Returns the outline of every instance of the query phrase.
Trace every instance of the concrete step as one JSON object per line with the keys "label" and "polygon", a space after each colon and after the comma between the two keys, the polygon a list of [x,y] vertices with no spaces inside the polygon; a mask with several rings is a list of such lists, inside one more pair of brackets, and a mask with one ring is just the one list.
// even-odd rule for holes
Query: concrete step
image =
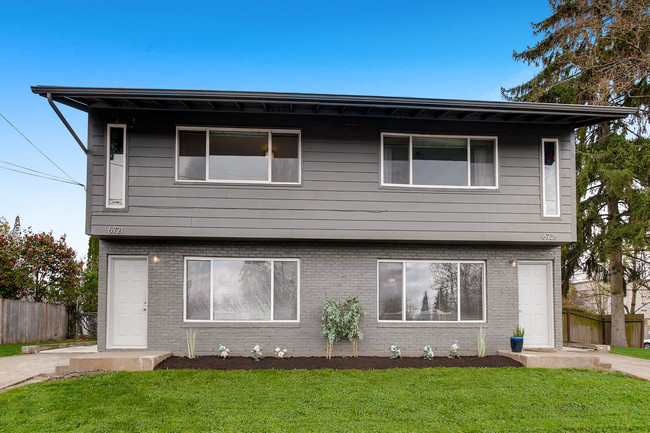
{"label": "concrete step", "polygon": [[64,375],[72,373],[78,373],[102,371],[150,371],[159,363],[170,356],[171,352],[141,352],[122,351],[120,352],[104,352],[80,357],[71,357],[68,365],[61,365],[55,367],[55,375]]}
{"label": "concrete step", "polygon": [[595,354],[582,354],[574,356],[567,355],[566,351],[563,353],[527,352],[516,353],[506,350],[500,350],[498,355],[506,356],[519,362],[527,368],[573,369],[593,369],[607,371],[611,371],[612,367],[610,363],[601,362],[600,357]]}

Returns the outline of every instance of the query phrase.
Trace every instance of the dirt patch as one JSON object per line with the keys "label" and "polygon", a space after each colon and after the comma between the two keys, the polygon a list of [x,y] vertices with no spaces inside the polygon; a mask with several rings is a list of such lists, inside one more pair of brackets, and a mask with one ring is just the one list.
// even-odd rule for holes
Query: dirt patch
{"label": "dirt patch", "polygon": [[356,358],[335,357],[329,360],[324,357],[292,357],[284,359],[277,359],[269,357],[256,361],[249,357],[233,357],[226,359],[222,359],[216,356],[202,356],[192,359],[186,357],[172,356],[159,363],[155,368],[156,370],[179,369],[245,370],[276,369],[280,370],[303,369],[311,370],[328,368],[337,370],[350,369],[368,370],[373,369],[408,368],[457,367],[479,367],[483,368],[506,367],[522,367],[522,364],[510,358],[502,356],[488,356],[481,358],[474,356],[468,356],[457,359],[450,359],[446,357],[435,357],[431,360],[427,360],[417,357],[406,357],[399,359],[391,359],[387,357],[371,357],[363,356]]}

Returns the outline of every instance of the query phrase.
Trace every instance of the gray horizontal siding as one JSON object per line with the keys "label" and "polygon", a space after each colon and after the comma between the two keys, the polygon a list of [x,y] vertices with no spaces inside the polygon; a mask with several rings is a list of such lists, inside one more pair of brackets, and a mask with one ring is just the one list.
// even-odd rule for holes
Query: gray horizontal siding
{"label": "gray horizontal siding", "polygon": [[[359,118],[349,125],[338,119],[274,115],[260,116],[256,119],[242,115],[189,119],[183,115],[154,118],[138,112],[134,127],[128,129],[128,173],[127,210],[104,209],[105,161],[104,136],[107,123],[116,121],[108,112],[91,112],[88,203],[90,214],[88,232],[108,238],[108,227],[122,226],[126,236],[218,237],[297,239],[334,239],[523,242],[568,242],[575,238],[573,149],[570,130],[513,126],[434,121],[395,120],[382,122],[372,118],[361,124]],[[183,183],[174,181],[175,124],[191,124],[217,126],[252,126],[302,129],[303,146],[302,185],[295,186]],[[437,189],[386,187],[380,185],[379,138],[382,131],[418,132],[448,134],[492,135],[499,138],[499,190],[459,189]],[[541,137],[560,138],[561,188],[561,218],[542,218],[541,199],[539,145]],[[548,232],[558,237],[555,241],[547,241],[542,238]]]}

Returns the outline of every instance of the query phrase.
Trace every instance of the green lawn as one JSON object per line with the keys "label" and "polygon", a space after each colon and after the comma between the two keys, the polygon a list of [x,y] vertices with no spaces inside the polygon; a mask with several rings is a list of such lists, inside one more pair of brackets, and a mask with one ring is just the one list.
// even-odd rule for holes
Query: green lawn
{"label": "green lawn", "polygon": [[612,347],[610,352],[615,354],[633,357],[645,359],[650,359],[650,349],[638,348],[626,348]]}
{"label": "green lawn", "polygon": [[[21,346],[28,346],[42,344],[73,343],[77,340],[65,340],[63,341],[58,341],[35,343],[30,343],[10,344],[0,345],[0,357],[12,356],[21,354]],[[87,341],[89,340],[78,340],[78,341]]]}
{"label": "green lawn", "polygon": [[616,373],[580,370],[436,368],[415,370],[401,369],[366,371],[301,370],[287,371],[268,370],[227,372],[187,370],[109,373],[69,380],[36,384],[0,393],[0,431],[13,432],[54,431],[126,431],[194,432],[213,431],[238,432],[419,432],[432,431],[461,432],[566,431],[595,432],[648,431],[650,420],[648,405],[650,383],[632,379]]}

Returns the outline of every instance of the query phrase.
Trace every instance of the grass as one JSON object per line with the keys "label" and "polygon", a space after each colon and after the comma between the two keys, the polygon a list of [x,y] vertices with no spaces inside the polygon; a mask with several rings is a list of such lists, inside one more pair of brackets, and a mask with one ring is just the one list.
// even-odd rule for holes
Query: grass
{"label": "grass", "polygon": [[8,344],[0,345],[0,357],[12,356],[21,354],[21,350],[22,346],[29,346],[43,344],[73,343],[74,342],[83,341],[85,342],[90,340],[65,340],[61,341],[57,341],[34,343],[30,343]]}
{"label": "grass", "polygon": [[306,370],[215,371],[183,370],[108,373],[69,380],[36,384],[0,393],[0,432],[64,431],[101,432],[127,431],[194,432],[212,431],[237,432],[417,432],[430,431],[463,432],[561,431],[600,432],[647,431],[650,420],[647,403],[650,392],[650,383],[631,379],[617,373],[581,370],[438,368],[434,369],[348,370]]}
{"label": "grass", "polygon": [[650,359],[650,349],[638,348],[629,348],[611,347],[610,352],[615,354],[644,359]]}

